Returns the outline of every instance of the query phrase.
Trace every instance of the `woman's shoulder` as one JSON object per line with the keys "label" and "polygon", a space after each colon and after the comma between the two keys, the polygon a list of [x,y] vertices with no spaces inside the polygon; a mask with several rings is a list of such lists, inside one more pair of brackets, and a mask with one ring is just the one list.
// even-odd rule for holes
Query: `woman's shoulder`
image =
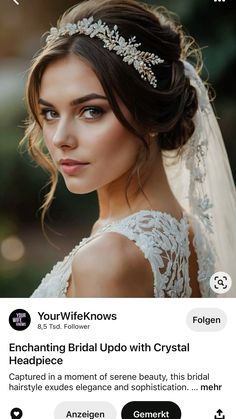
{"label": "woman's shoulder", "polygon": [[[125,236],[111,231],[107,231],[99,235],[89,242],[76,253],[73,259],[72,266],[72,279],[76,287],[78,295],[82,296],[99,296],[108,297],[125,296],[123,297],[135,296],[139,297],[144,296],[153,296],[153,283],[152,272],[149,264],[138,247],[130,240]],[[91,289],[93,294],[91,295]]]}

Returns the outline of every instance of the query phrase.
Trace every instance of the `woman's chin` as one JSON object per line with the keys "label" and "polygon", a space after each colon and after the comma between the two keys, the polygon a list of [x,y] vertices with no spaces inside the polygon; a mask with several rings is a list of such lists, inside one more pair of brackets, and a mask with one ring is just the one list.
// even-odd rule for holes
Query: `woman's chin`
{"label": "woman's chin", "polygon": [[77,183],[73,182],[68,182],[65,181],[66,186],[69,192],[73,193],[74,194],[86,194],[94,191],[96,189],[89,187],[85,185],[78,185]]}

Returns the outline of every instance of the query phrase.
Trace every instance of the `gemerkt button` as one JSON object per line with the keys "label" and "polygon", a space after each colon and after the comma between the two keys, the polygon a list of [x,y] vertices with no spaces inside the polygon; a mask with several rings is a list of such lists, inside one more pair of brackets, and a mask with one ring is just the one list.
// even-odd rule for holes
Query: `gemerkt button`
{"label": "gemerkt button", "polygon": [[190,329],[194,331],[200,331],[200,332],[204,331],[208,332],[211,331],[213,332],[222,330],[225,326],[227,321],[227,317],[224,311],[220,309],[216,308],[211,308],[196,308],[190,311],[187,316],[187,323]]}
{"label": "gemerkt button", "polygon": [[181,419],[181,411],[178,405],[172,402],[168,401],[134,401],[126,404],[123,408],[121,414],[122,419],[159,419],[163,418],[172,419]]}
{"label": "gemerkt button", "polygon": [[98,418],[107,419],[116,419],[116,412],[114,406],[107,402],[92,402],[88,401],[86,402],[65,402],[61,403],[56,407],[55,412],[55,419],[60,419],[81,418],[94,419]]}

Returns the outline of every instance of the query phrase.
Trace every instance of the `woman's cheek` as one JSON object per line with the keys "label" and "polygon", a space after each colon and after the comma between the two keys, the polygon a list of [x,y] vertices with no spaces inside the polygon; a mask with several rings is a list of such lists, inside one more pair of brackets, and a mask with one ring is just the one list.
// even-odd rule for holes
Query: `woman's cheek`
{"label": "woman's cheek", "polygon": [[52,133],[49,132],[49,130],[44,128],[43,131],[43,136],[44,142],[50,154],[52,153],[53,147],[52,137]]}
{"label": "woman's cheek", "polygon": [[[94,145],[99,152],[104,155],[110,156],[112,153],[114,158],[115,157],[114,153],[118,152],[124,145],[128,146],[129,140],[127,135],[127,131],[122,127],[120,123],[117,123],[113,121],[108,121],[99,127],[94,130],[94,135],[93,139],[94,141]],[[122,144],[125,142],[127,144]]]}

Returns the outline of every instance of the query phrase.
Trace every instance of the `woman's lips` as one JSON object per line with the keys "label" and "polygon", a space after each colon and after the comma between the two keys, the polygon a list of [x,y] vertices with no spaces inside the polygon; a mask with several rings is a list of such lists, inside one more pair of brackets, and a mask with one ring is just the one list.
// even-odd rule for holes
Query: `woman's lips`
{"label": "woman's lips", "polygon": [[78,172],[89,164],[88,162],[84,162],[68,159],[63,160],[62,158],[59,163],[64,173],[70,175],[76,174]]}

